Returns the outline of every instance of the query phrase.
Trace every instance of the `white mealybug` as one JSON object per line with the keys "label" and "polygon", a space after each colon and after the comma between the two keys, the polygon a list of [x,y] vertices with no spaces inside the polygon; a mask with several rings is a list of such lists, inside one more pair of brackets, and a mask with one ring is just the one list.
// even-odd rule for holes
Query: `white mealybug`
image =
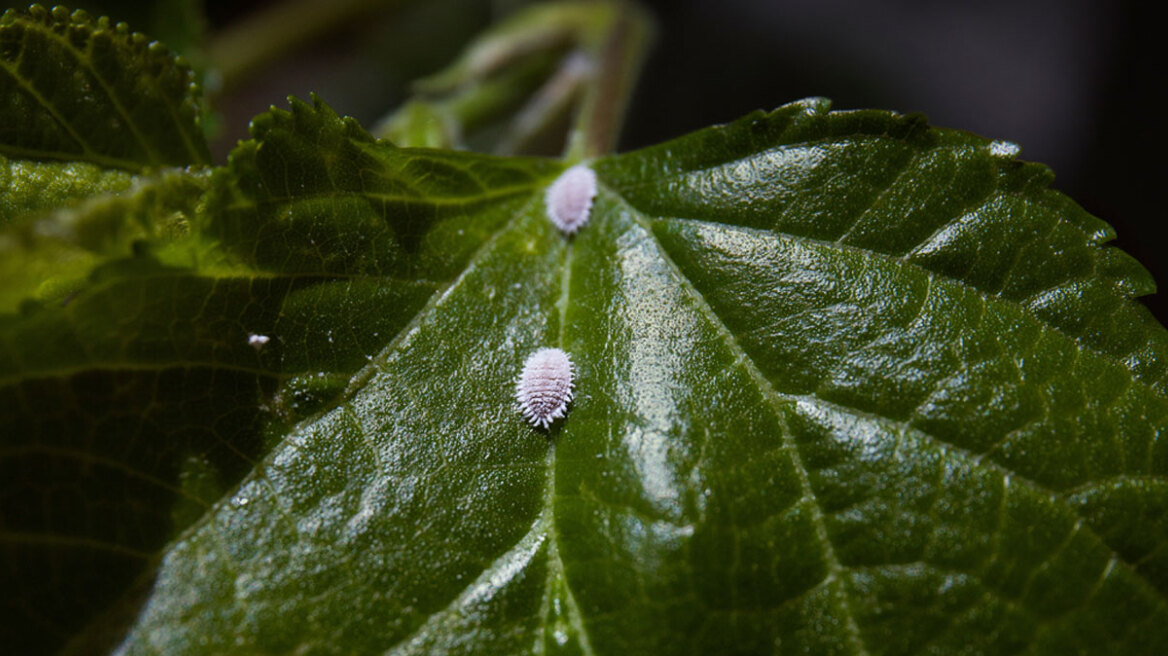
{"label": "white mealybug", "polygon": [[564,416],[567,411],[567,406],[573,397],[573,365],[567,353],[557,348],[541,348],[527,358],[516,386],[516,396],[521,412],[534,426],[546,428],[555,420]]}
{"label": "white mealybug", "polygon": [[549,219],[565,234],[573,234],[583,226],[589,219],[594,197],[597,192],[597,178],[595,173],[585,165],[577,165],[565,170],[547,190],[545,198],[546,208]]}
{"label": "white mealybug", "polygon": [[259,334],[249,334],[248,339],[248,344],[258,351],[262,349],[270,340],[270,336]]}

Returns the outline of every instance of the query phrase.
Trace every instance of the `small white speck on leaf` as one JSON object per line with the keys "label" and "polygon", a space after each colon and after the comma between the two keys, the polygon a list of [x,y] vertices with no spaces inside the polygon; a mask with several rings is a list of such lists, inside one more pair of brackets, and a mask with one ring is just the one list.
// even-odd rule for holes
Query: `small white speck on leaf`
{"label": "small white speck on leaf", "polygon": [[989,145],[989,152],[991,156],[1011,159],[1017,156],[1020,151],[1020,147],[1016,144],[1008,141],[996,140]]}
{"label": "small white speck on leaf", "polygon": [[585,165],[576,165],[563,172],[552,185],[548,187],[545,198],[547,214],[550,220],[565,234],[571,235],[588,222],[597,189],[597,178],[595,172]]}
{"label": "small white speck on leaf", "polygon": [[249,334],[248,339],[248,344],[257,351],[261,350],[270,340],[270,337],[266,335],[256,334]]}
{"label": "small white speck on leaf", "polygon": [[541,348],[527,358],[516,386],[516,397],[521,412],[533,426],[546,428],[557,419],[564,417],[567,411],[567,407],[573,397],[573,365],[567,353],[557,348]]}

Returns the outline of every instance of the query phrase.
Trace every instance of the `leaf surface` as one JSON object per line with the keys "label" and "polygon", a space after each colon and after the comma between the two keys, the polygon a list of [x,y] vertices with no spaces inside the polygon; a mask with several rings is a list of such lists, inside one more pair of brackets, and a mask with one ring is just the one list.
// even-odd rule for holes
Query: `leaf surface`
{"label": "leaf surface", "polygon": [[[548,162],[393,148],[319,105],[266,114],[215,181],[197,235],[216,244],[215,257],[191,274],[189,327],[210,341],[184,357],[181,372],[259,374],[275,417],[262,422],[273,442],[254,449],[239,483],[193,518],[163,553],[152,589],[120,653],[987,653],[1161,653],[1168,645],[1165,333],[1133,299],[1153,286],[1136,262],[1106,245],[1111,229],[1047,188],[1047,170],[1013,160],[1011,147],[886,112],[833,112],[815,99],[592,164],[602,180],[589,225],[568,240],[546,220],[542,194],[561,167]],[[564,348],[577,364],[577,397],[566,419],[546,433],[529,428],[515,408],[512,387],[527,354],[544,345]],[[124,359],[171,371],[184,338],[172,338],[171,349]],[[276,338],[257,354],[244,341],[253,330]],[[216,437],[234,445],[258,429]],[[143,306],[125,316],[165,316]]]}

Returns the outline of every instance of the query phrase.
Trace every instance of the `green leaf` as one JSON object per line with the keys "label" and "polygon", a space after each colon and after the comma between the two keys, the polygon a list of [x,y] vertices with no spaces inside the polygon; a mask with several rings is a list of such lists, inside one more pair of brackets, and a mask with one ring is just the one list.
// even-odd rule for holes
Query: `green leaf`
{"label": "green leaf", "polygon": [[148,167],[209,163],[209,153],[199,125],[199,93],[191,70],[162,45],[105,18],[93,20],[84,12],[33,5],[27,10],[7,10],[0,18],[0,96],[6,100],[0,111],[0,153],[12,158],[49,159],[90,162],[104,167],[138,171]]}
{"label": "green leaf", "polygon": [[[92,428],[61,449],[89,468],[139,450],[138,462],[103,476],[151,477],[158,514],[179,495],[158,493],[178,465],[157,447],[185,430],[223,448],[254,444],[217,486],[200,483],[207,509],[168,514],[189,518],[163,552],[149,594],[119,653],[1060,653],[1158,654],[1168,648],[1168,393],[1165,389],[1166,334],[1132,298],[1152,289],[1147,272],[1106,243],[1111,229],[1047,187],[1047,169],[1013,160],[1013,147],[886,112],[833,112],[815,99],[592,164],[603,183],[588,226],[566,239],[545,218],[542,193],[560,167],[548,162],[391,147],[319,104],[266,113],[220,172],[191,239],[203,245],[198,266],[174,273],[174,254],[128,260],[101,287],[8,328],[5,402],[24,449],[39,450],[64,404]],[[541,346],[560,346],[574,357],[577,396],[566,419],[545,432],[528,427],[514,406],[513,385],[526,355]],[[143,375],[153,413],[170,403],[183,417],[120,415],[126,399],[101,400],[110,414],[96,422],[85,393]],[[92,559],[95,534],[70,534],[68,517],[19,508],[5,496],[5,537],[29,523]],[[65,462],[44,453],[41,471],[22,479],[8,457],[3,480],[36,481]],[[104,316],[120,318],[119,340],[79,331]],[[75,519],[94,527],[94,506],[75,501]],[[273,336],[258,353],[245,344],[249,332]],[[163,542],[156,534],[135,548],[149,554]],[[192,466],[185,480],[206,481],[206,468]],[[51,326],[80,345],[70,355]],[[262,397],[271,415],[247,414]],[[117,445],[99,461],[92,444]],[[102,543],[123,550],[124,534]]]}
{"label": "green leaf", "polygon": [[0,290],[0,311],[13,311],[22,304],[63,302],[85,287],[93,271],[109,261],[130,255],[134,247],[152,243],[159,246],[188,236],[190,221],[206,187],[206,173],[168,169],[140,178],[115,170],[101,170],[88,163],[52,163],[12,162],[10,169],[10,187],[0,194],[0,202],[11,208],[12,221],[0,235],[0,274],[7,282]]}

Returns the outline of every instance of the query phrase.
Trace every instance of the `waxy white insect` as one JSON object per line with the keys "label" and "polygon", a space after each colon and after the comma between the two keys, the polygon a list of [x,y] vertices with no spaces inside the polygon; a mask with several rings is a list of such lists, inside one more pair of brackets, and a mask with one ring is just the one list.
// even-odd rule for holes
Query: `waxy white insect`
{"label": "waxy white insect", "polygon": [[533,426],[547,428],[555,420],[566,415],[568,403],[573,399],[573,365],[567,353],[557,348],[541,348],[528,357],[516,385],[516,396],[521,412]]}
{"label": "waxy white insect", "polygon": [[597,192],[597,178],[595,173],[585,165],[576,165],[564,171],[554,183],[548,187],[545,197],[546,208],[549,219],[565,234],[573,234],[588,222],[594,198]]}
{"label": "waxy white insect", "polygon": [[262,349],[270,340],[270,336],[259,334],[249,334],[248,339],[248,344],[258,351]]}

